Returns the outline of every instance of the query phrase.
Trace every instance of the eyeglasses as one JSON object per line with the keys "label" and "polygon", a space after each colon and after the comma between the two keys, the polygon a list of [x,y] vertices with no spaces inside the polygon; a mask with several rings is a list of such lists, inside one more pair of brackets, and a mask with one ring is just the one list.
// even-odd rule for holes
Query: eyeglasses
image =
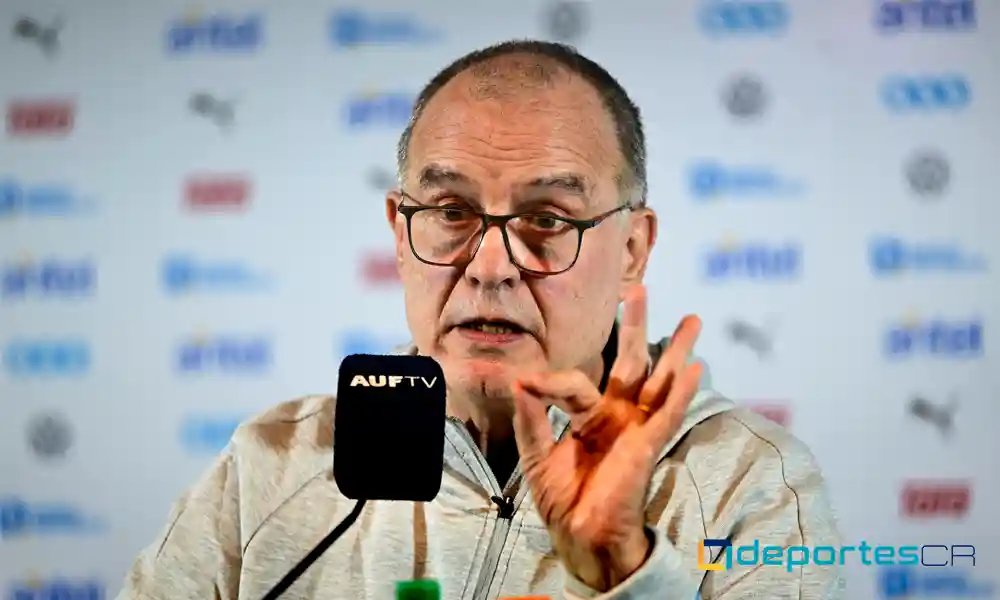
{"label": "eyeglasses", "polygon": [[[438,266],[462,266],[472,261],[489,227],[494,224],[499,227],[511,262],[520,270],[533,275],[546,276],[562,273],[573,267],[578,259],[584,233],[620,211],[634,208],[626,203],[590,219],[576,219],[545,213],[521,213],[505,215],[490,215],[459,204],[431,206],[421,204],[403,192],[404,199],[396,209],[405,216],[411,250],[417,259],[427,264]],[[417,205],[403,204],[407,199]]]}

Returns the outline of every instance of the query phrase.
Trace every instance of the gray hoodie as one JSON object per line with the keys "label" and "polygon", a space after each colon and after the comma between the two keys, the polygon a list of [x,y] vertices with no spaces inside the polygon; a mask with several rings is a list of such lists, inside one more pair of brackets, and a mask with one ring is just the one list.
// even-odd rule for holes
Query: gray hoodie
{"label": "gray hoodie", "polygon": [[[841,600],[845,593],[841,566],[743,566],[736,562],[726,570],[699,569],[699,543],[704,539],[731,539],[733,546],[838,546],[840,541],[821,472],[807,448],[783,428],[705,389],[692,402],[682,426],[665,450],[652,478],[646,516],[653,549],[646,563],[625,582],[601,595],[564,572],[519,470],[501,487],[462,423],[451,419],[447,421],[442,489],[433,502],[369,502],[354,525],[282,596],[289,599],[346,600],[387,600],[393,598],[396,581],[429,578],[439,581],[443,600],[482,600],[524,595],[548,595],[554,598],[624,600],[693,600],[699,592],[704,600]],[[332,477],[333,397],[313,396],[284,403],[239,426],[229,445],[204,476],[176,504],[160,537],[139,555],[126,579],[118,600],[259,599],[353,509],[355,503],[341,495]],[[514,515],[500,514],[492,496],[514,498]],[[553,408],[549,415],[558,436],[566,431],[568,418]],[[649,347],[654,362],[665,347],[665,340]],[[718,565],[727,561],[715,554]]]}

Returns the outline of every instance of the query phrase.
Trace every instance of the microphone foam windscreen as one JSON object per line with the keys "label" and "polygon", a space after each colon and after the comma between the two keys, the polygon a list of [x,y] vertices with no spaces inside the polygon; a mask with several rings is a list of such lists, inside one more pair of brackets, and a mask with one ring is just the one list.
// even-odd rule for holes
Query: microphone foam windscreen
{"label": "microphone foam windscreen", "polygon": [[335,409],[333,445],[333,474],[341,493],[352,499],[379,500],[432,501],[441,488],[446,414],[446,389],[443,370],[432,357],[405,355],[350,355],[341,363]]}

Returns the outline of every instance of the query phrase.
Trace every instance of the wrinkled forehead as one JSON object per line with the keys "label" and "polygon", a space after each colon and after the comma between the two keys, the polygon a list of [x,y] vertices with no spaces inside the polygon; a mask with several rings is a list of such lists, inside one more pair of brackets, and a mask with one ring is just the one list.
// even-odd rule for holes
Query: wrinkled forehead
{"label": "wrinkled forehead", "polygon": [[612,120],[594,89],[581,79],[565,74],[543,83],[483,79],[470,73],[461,75],[444,87],[427,106],[413,130],[405,179],[409,189],[460,188],[484,193],[553,192],[580,197],[594,203],[616,191],[622,163]]}

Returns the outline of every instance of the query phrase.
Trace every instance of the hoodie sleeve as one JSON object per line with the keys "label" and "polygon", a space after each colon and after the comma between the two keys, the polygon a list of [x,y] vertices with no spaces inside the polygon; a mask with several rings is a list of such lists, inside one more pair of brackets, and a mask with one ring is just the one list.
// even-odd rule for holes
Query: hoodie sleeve
{"label": "hoodie sleeve", "polygon": [[241,543],[238,496],[238,479],[235,461],[228,448],[195,485],[175,503],[167,525],[156,541],[139,554],[127,576],[117,600],[164,600],[182,598],[215,598],[220,600],[237,599],[241,561]]}

